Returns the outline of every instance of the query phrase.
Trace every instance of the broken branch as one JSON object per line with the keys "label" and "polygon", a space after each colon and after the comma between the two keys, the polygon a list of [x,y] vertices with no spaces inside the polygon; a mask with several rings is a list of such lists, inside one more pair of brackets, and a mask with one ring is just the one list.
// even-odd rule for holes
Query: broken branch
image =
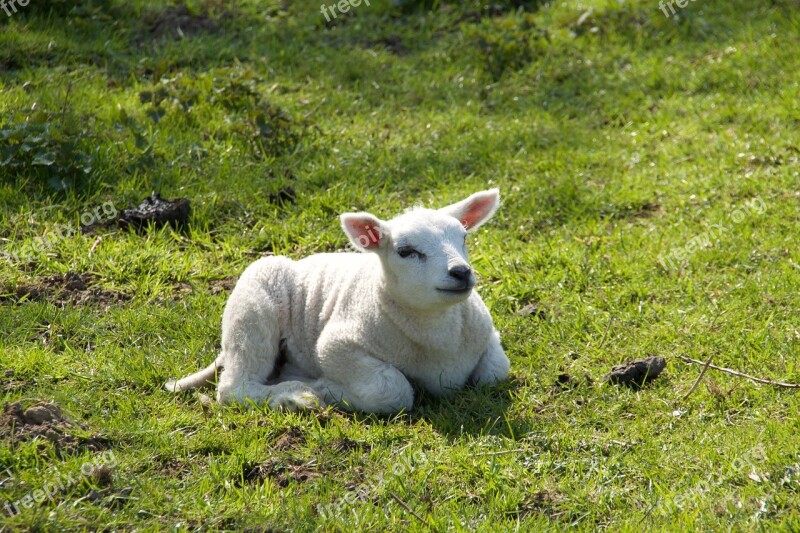
{"label": "broken branch", "polygon": [[684,356],[677,356],[682,360],[695,364],[702,365],[733,375],[746,378],[755,382],[786,388],[800,388],[800,384],[779,382],[767,379],[757,377],[731,369],[710,364],[710,360],[707,362],[700,361]]}

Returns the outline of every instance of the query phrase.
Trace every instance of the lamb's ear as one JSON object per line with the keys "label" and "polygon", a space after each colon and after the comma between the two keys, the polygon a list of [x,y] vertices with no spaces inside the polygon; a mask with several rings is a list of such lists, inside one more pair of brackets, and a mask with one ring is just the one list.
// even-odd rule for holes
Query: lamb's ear
{"label": "lamb's ear", "polygon": [[480,192],[473,194],[464,200],[440,209],[440,212],[452,216],[460,221],[464,228],[470,231],[476,229],[491,218],[499,206],[499,188],[494,188],[489,190]]}
{"label": "lamb's ear", "polygon": [[360,250],[369,250],[373,251],[379,249],[385,243],[386,235],[384,231],[385,225],[382,221],[370,213],[361,212],[359,213],[347,213],[340,215],[342,227],[353,245]]}

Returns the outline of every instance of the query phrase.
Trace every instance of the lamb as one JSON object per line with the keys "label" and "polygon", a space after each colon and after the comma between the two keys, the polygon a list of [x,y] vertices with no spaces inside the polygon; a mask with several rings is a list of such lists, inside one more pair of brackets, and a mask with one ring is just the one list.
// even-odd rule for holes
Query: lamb
{"label": "lamb", "polygon": [[341,226],[358,252],[318,254],[296,261],[283,257],[266,257],[255,262],[245,270],[229,298],[222,318],[222,352],[210,366],[192,375],[164,384],[167,390],[173,392],[211,385],[218,371],[217,398],[220,403],[258,404],[266,401],[270,408],[298,410],[333,404],[357,411],[391,414],[412,410],[414,398],[412,382],[435,395],[446,395],[469,384],[493,384],[506,378],[510,365],[490,315],[480,296],[474,291],[475,277],[466,256],[466,236],[491,218],[499,205],[498,188],[473,194],[462,201],[437,210],[416,207],[386,222],[367,212],[341,214]]}

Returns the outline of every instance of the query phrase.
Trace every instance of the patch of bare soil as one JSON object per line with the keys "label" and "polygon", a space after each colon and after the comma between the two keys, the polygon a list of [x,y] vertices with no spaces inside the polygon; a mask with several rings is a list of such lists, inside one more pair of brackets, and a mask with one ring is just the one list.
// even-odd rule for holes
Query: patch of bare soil
{"label": "patch of bare soil", "polygon": [[552,517],[564,514],[558,509],[563,503],[564,498],[559,494],[552,492],[541,491],[532,494],[518,505],[515,514],[521,518],[531,515],[544,514]]}
{"label": "patch of bare soil", "polygon": [[295,203],[297,196],[296,190],[291,186],[285,186],[271,193],[267,196],[268,201],[273,204],[280,205],[291,204]]}
{"label": "patch of bare soil", "polygon": [[235,286],[238,280],[238,276],[230,276],[222,279],[211,281],[211,293],[215,295],[224,292],[231,292]]}
{"label": "patch of bare soil", "polygon": [[289,450],[297,448],[305,444],[306,440],[305,436],[305,432],[301,427],[292,426],[275,441],[274,447],[279,450]]}
{"label": "patch of bare soil", "polygon": [[663,214],[663,209],[661,205],[657,203],[649,202],[645,202],[636,209],[632,211],[631,216],[638,218],[647,218],[653,216],[659,216]]}
{"label": "patch of bare soil", "polygon": [[363,446],[365,444],[345,437],[334,439],[331,443],[331,448],[338,453],[347,453],[358,450],[359,451],[366,448],[367,453],[372,450],[370,445]]}
{"label": "patch of bare soil", "polygon": [[305,464],[299,461],[291,459],[287,462],[278,460],[271,459],[256,465],[244,465],[243,470],[243,478],[246,483],[262,483],[267,480],[272,480],[281,487],[287,487],[291,481],[302,483],[310,481],[316,478],[320,475],[316,468],[316,465],[312,463]]}
{"label": "patch of bare soil", "polygon": [[405,45],[403,39],[398,35],[388,35],[390,36],[383,37],[371,43],[370,42],[371,47],[379,47],[384,48],[393,54],[399,56],[407,55],[411,50]]}
{"label": "patch of bare soil", "polygon": [[[208,284],[208,290],[214,295],[231,292],[235,286],[238,280],[238,276],[230,276],[222,279],[211,280]],[[178,282],[173,285],[173,291],[172,298],[175,300],[179,299],[184,295],[194,294],[196,288],[192,283],[186,282]]]}
{"label": "patch of bare soil", "polygon": [[23,389],[29,386],[29,383],[15,378],[15,370],[11,369],[7,369],[3,372],[3,376],[0,380],[0,392],[9,392]]}
{"label": "patch of bare soil", "polygon": [[228,15],[226,11],[216,21],[207,10],[193,14],[185,4],[178,5],[169,7],[164,10],[154,14],[149,14],[144,17],[143,24],[148,38],[160,39],[165,36],[174,39],[178,39],[203,33],[212,33],[220,29],[219,19]]}
{"label": "patch of bare soil", "polygon": [[519,316],[527,316],[544,320],[547,318],[547,313],[536,303],[525,305],[525,306],[519,309],[516,313]]}
{"label": "patch of bare soil", "polygon": [[131,495],[133,491],[133,487],[128,487],[118,490],[110,487],[99,490],[95,489],[90,489],[88,493],[83,497],[78,499],[75,503],[86,501],[112,509],[120,509],[131,499]]}
{"label": "patch of bare soil", "polygon": [[54,443],[57,453],[67,452],[72,453],[86,451],[99,451],[107,449],[110,444],[106,438],[96,434],[90,434],[86,436],[88,429],[85,425],[70,421],[63,413],[58,405],[44,401],[40,401],[25,410],[20,403],[6,403],[0,416],[0,438],[6,441],[11,446],[38,438],[44,439]]}
{"label": "patch of bare soil", "polygon": [[172,458],[158,457],[155,461],[159,472],[163,477],[178,479],[183,479],[191,475],[192,471],[192,466],[190,462],[179,459]]}
{"label": "patch of bare soil", "polygon": [[36,283],[11,287],[6,287],[0,291],[0,302],[19,303],[23,301],[48,301],[60,307],[70,304],[79,305],[97,305],[105,309],[131,299],[131,295],[118,291],[108,290],[92,286],[97,278],[93,274],[69,272],[65,274],[56,274],[40,279]]}

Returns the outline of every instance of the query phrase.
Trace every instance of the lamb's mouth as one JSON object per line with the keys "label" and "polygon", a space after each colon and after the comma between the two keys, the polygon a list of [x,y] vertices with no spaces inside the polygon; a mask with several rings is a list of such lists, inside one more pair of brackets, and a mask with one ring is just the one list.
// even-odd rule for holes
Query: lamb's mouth
{"label": "lamb's mouth", "polygon": [[472,285],[466,285],[466,286],[459,288],[450,289],[438,288],[435,290],[442,292],[460,295],[468,294],[472,290],[474,286]]}

